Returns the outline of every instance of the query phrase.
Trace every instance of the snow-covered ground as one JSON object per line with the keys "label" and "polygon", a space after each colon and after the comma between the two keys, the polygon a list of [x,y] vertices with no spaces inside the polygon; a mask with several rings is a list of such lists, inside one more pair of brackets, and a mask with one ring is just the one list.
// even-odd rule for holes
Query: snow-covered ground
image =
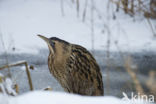
{"label": "snow-covered ground", "polygon": [[0,94],[0,104],[149,104],[139,100],[129,100],[124,99],[124,100],[114,97],[107,96],[103,97],[90,97],[77,95],[69,94],[65,93],[57,92],[34,91],[35,92],[31,92],[15,97],[7,96]]}
{"label": "snow-covered ground", "polygon": [[[47,48],[46,44],[41,39],[37,37],[37,34],[41,34],[45,36],[50,37],[55,36],[68,41],[72,43],[79,44],[87,48],[87,49],[91,49],[91,31],[90,26],[91,28],[90,21],[91,18],[90,13],[90,2],[88,3],[86,15],[86,20],[83,24],[82,20],[82,16],[84,8],[85,2],[86,1],[80,0],[80,9],[79,18],[77,18],[76,7],[70,0],[62,0],[64,1],[63,5],[64,9],[64,16],[62,16],[60,2],[60,0],[0,0],[0,34],[2,35],[0,41],[0,49],[1,47],[0,53],[4,52],[4,47],[2,44],[2,38],[6,49],[8,53],[15,53],[13,52],[20,53],[22,52],[27,53],[34,53],[38,52],[39,48]],[[115,9],[115,6],[112,4],[110,4],[110,10],[107,9],[108,0],[96,0],[94,4],[96,8],[94,12],[94,27],[95,49],[99,49],[101,50],[106,49],[108,36],[110,32],[110,38],[111,42],[110,46],[110,50],[117,51],[120,49],[123,51],[131,51],[152,50],[156,50],[156,40],[153,39],[151,31],[146,19],[139,20],[137,17],[134,23],[133,19],[121,12],[115,14],[117,19],[112,19],[112,13]],[[155,24],[155,21],[152,21],[152,24]]]}
{"label": "snow-covered ground", "polygon": [[[147,98],[143,100],[144,97],[139,97],[139,95],[135,95],[133,92],[129,98],[128,95],[124,92],[122,93],[122,97],[120,98],[115,97],[106,95],[104,96],[99,96],[93,97],[77,95],[78,94],[71,94],[63,92],[49,91],[37,90],[29,92],[15,96],[11,96],[7,94],[11,94],[15,95],[17,94],[12,87],[13,83],[11,79],[7,78],[2,80],[3,77],[4,79],[4,75],[0,73],[1,82],[0,83],[0,88],[3,93],[0,93],[0,104],[154,104],[154,98],[150,97],[147,96]],[[145,94],[144,96],[146,96]]]}

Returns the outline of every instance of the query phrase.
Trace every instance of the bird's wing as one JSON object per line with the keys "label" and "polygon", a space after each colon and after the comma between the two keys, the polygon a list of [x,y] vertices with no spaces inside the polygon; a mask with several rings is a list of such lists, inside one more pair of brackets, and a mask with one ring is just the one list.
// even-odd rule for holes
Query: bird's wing
{"label": "bird's wing", "polygon": [[[87,95],[85,94],[91,95],[95,95],[96,91],[100,90],[99,91],[99,93],[103,93],[103,86],[102,78],[99,67],[96,62],[96,61],[88,51],[84,48],[80,46],[76,45],[75,44],[72,48],[71,54],[67,62],[68,63],[67,66],[68,71],[67,74],[69,75],[67,75],[69,79],[67,80],[69,81],[68,83],[70,86],[70,91],[74,92],[72,93],[77,93]],[[101,90],[102,92],[100,92]]]}

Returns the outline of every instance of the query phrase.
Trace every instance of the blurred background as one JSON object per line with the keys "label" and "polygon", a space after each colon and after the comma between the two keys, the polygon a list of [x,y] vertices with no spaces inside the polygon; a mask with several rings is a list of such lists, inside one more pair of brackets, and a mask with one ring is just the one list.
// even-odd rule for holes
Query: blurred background
{"label": "blurred background", "polygon": [[81,45],[89,50],[95,57],[101,69],[104,85],[105,95],[117,96],[118,97],[123,97],[122,93],[124,92],[130,96],[132,92],[148,95],[156,95],[156,0],[0,0],[0,67],[0,72],[6,77],[10,77],[14,85],[18,85],[18,93],[22,94],[29,91],[29,85],[25,66],[20,65],[15,67],[11,67],[1,68],[13,63],[16,64],[23,59],[28,65],[32,81],[33,89],[37,90],[45,88],[49,86],[55,91],[63,91],[63,90],[56,80],[50,75],[47,64],[48,48],[45,42],[38,38],[37,34],[41,34],[47,37],[57,37],[72,43]]}

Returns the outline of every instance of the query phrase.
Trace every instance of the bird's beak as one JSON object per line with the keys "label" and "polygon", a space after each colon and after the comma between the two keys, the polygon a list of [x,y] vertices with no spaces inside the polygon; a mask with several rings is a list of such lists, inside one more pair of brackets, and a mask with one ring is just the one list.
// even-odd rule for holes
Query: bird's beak
{"label": "bird's beak", "polygon": [[52,40],[51,42],[50,39],[41,35],[37,35],[47,43],[50,50],[54,55],[54,51],[55,49],[52,44],[53,44]]}
{"label": "bird's beak", "polygon": [[49,38],[45,37],[41,35],[38,35],[39,37],[48,43],[49,43]]}

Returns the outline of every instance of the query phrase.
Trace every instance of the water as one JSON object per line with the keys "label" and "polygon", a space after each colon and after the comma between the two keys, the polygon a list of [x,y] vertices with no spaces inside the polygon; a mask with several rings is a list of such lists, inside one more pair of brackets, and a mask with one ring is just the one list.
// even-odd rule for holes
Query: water
{"label": "water", "polygon": [[[106,56],[105,51],[95,51],[95,55],[94,55],[97,61],[100,66],[103,78],[104,87],[105,93],[105,95],[110,95],[122,97],[122,92],[130,93],[131,92],[135,92],[135,89],[134,84],[129,75],[125,70],[123,66],[124,64],[124,59],[123,59],[118,52],[111,53],[110,58],[109,75],[106,74],[107,72]],[[34,90],[40,90],[45,88],[49,86],[51,87],[53,91],[64,91],[63,89],[57,81],[49,72],[48,66],[47,64],[48,50],[44,49],[40,50],[39,54],[34,55],[32,54],[10,54],[8,55],[8,59],[9,63],[14,63],[18,61],[23,60],[27,61],[29,65],[33,65],[35,69],[30,71],[33,84]],[[156,54],[155,54],[151,52],[146,53],[142,52],[143,53],[135,53],[131,54],[133,61],[137,66],[137,70],[133,70],[137,73],[137,76],[144,87],[145,84],[145,80],[147,80],[147,74],[149,71],[149,69],[156,69]],[[19,86],[19,90],[21,94],[30,90],[24,65],[20,66],[11,68],[12,79],[15,84],[16,82]],[[3,54],[1,54],[0,57],[0,66],[6,65],[5,64],[5,58]],[[7,74],[7,69],[3,70],[0,71],[0,72],[4,74],[4,75]],[[128,55],[128,53],[124,53],[124,57]]]}

